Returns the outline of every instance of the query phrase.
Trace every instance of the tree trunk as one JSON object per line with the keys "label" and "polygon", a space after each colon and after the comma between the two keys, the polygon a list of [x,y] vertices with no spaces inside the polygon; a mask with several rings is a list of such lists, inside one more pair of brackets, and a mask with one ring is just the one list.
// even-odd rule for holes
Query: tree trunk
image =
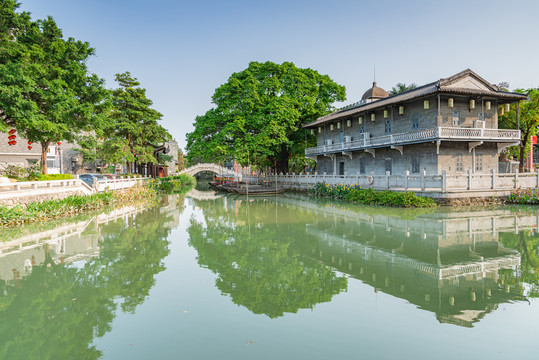
{"label": "tree trunk", "polygon": [[41,143],[41,156],[42,170],[42,174],[48,174],[47,161],[47,155],[50,142],[51,141],[46,141]]}
{"label": "tree trunk", "polygon": [[282,144],[281,147],[281,156],[279,166],[279,172],[281,172],[285,174],[289,172],[289,166],[288,162],[289,158],[289,153],[286,144]]}
{"label": "tree trunk", "polygon": [[524,172],[524,162],[526,154],[525,153],[525,143],[521,142],[520,146],[519,165],[519,172]]}
{"label": "tree trunk", "polygon": [[126,162],[127,174],[131,174],[131,162],[128,161]]}

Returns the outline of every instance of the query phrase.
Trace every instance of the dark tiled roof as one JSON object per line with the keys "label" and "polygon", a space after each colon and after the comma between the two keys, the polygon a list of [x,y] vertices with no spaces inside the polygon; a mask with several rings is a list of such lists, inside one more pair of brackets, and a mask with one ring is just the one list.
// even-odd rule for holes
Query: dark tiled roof
{"label": "dark tiled roof", "polygon": [[[489,83],[469,69],[463,71],[448,78],[439,80],[393,96],[348,108],[331,113],[303,126],[305,128],[317,126],[330,121],[355,115],[389,106],[403,103],[418,98],[424,97],[438,93],[447,93],[469,95],[479,95],[493,97],[504,102],[517,102],[515,101],[526,99],[526,95],[518,93],[499,91],[496,86]],[[484,84],[488,90],[483,90],[464,88],[455,88],[450,85],[467,75],[469,75]]]}
{"label": "dark tiled roof", "polygon": [[379,99],[388,97],[389,95],[386,90],[382,89],[383,88],[378,87],[376,82],[373,82],[373,86],[364,93],[362,97],[362,100],[371,99]]}

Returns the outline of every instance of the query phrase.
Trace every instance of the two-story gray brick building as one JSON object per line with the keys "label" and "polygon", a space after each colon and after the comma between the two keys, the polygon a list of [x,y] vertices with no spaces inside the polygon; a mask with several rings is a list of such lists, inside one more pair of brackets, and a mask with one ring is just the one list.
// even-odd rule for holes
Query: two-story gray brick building
{"label": "two-story gray brick building", "polygon": [[425,171],[429,174],[440,174],[444,169],[447,174],[474,173],[498,172],[498,154],[502,149],[520,143],[520,130],[498,129],[498,112],[506,111],[506,105],[525,99],[526,95],[502,91],[468,69],[450,77],[392,96],[373,82],[373,87],[366,91],[361,101],[343,108],[304,126],[317,136],[317,147],[305,149],[306,156],[317,161],[319,174],[352,175],[403,174],[408,170],[411,174]]}

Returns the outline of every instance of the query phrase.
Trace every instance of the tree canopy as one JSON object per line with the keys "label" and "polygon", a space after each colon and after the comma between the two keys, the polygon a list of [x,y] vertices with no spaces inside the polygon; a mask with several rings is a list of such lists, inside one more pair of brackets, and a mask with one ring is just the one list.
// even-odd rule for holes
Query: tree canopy
{"label": "tree canopy", "polygon": [[417,84],[413,83],[409,85],[407,85],[404,83],[397,83],[396,85],[392,87],[392,89],[387,93],[391,96],[399,94],[413,89],[417,88]]}
{"label": "tree canopy", "polygon": [[[227,82],[216,89],[212,99],[215,106],[203,115],[197,117],[194,124],[195,130],[187,135],[188,160],[198,158],[204,161],[224,161],[234,159],[242,165],[253,164],[264,166],[270,166],[277,162],[279,170],[288,171],[288,160],[291,153],[303,153],[307,138],[301,126],[333,110],[332,103],[345,100],[345,87],[337,84],[326,75],[321,75],[316,70],[299,68],[289,61],[278,65],[269,61],[264,63],[251,62],[245,70],[231,75]],[[313,142],[314,138],[309,136],[309,140]]]}
{"label": "tree canopy", "polygon": [[128,172],[131,172],[130,164],[135,161],[142,163],[151,163],[155,164],[160,161],[154,157],[155,146],[171,139],[171,135],[158,123],[163,115],[151,107],[153,104],[152,100],[146,97],[146,90],[140,87],[140,82],[128,72],[116,74],[115,80],[120,84],[118,88],[110,90],[111,108],[101,130],[96,133],[97,139],[92,135],[87,137],[81,142],[82,150],[87,159],[96,158],[107,164],[127,163]]}
{"label": "tree canopy", "polygon": [[103,85],[104,81],[87,70],[86,60],[95,53],[88,43],[69,38],[65,39],[52,17],[32,22],[28,13],[17,13],[18,2],[10,0],[0,0],[1,9],[0,18],[0,108],[2,112],[0,130],[4,131],[14,127],[20,135],[32,142],[41,143],[43,173],[47,173],[46,156],[50,144],[66,140],[73,141],[84,131],[89,131],[100,126],[106,105],[107,92]]}
{"label": "tree canopy", "polygon": [[537,134],[537,128],[539,125],[539,88],[533,89],[526,89],[528,90],[518,89],[514,92],[528,94],[528,99],[515,104],[511,104],[510,111],[504,113],[499,119],[500,128],[507,128],[514,129],[519,128],[521,131],[521,139],[517,153],[519,156],[520,165],[519,166],[520,171],[523,171],[524,167],[524,160],[527,154],[529,153],[531,145],[531,137]]}

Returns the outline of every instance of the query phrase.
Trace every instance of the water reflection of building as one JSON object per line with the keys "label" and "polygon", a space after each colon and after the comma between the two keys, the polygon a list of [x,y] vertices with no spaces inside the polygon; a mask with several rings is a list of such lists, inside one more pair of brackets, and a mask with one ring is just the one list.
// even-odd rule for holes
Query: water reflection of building
{"label": "water reflection of building", "polygon": [[99,254],[99,242],[101,238],[100,225],[122,218],[126,218],[143,210],[143,206],[128,206],[106,212],[89,219],[60,225],[51,229],[26,234],[9,241],[0,243],[0,280],[6,280],[18,279],[27,275],[31,272],[33,265],[40,265],[48,261],[53,261],[57,263],[69,263],[80,260],[87,260]]}
{"label": "water reflection of building", "polygon": [[499,233],[504,232],[517,232],[524,229],[535,230],[539,222],[537,215],[516,216],[509,210],[476,211],[470,212],[434,212],[406,218],[400,218],[391,213],[385,215],[383,209],[346,206],[329,203],[322,205],[295,198],[283,198],[277,203],[319,216],[310,217],[306,227],[306,238],[302,246],[311,257],[364,282],[379,291],[407,300],[420,308],[434,312],[439,321],[470,327],[501,304],[521,296],[520,289],[504,283],[498,274],[505,269],[513,269],[520,265],[521,257],[517,251],[503,247],[499,241]]}
{"label": "water reflection of building", "polygon": [[[145,209],[145,205],[133,205],[110,210],[80,221],[64,223],[60,223],[48,230],[40,230],[36,232],[21,230],[22,234],[18,233],[16,229],[7,229],[3,231],[17,233],[12,240],[0,242],[0,280],[6,280],[17,279],[28,275],[34,265],[40,265],[47,261],[53,261],[57,263],[70,263],[81,260],[86,260],[99,255],[99,245],[102,239],[102,226],[121,219],[127,222],[129,217],[139,213]],[[176,195],[165,195],[160,200],[159,212],[167,221],[162,225],[168,229],[177,227],[179,223],[180,209],[183,205],[183,197]]]}

